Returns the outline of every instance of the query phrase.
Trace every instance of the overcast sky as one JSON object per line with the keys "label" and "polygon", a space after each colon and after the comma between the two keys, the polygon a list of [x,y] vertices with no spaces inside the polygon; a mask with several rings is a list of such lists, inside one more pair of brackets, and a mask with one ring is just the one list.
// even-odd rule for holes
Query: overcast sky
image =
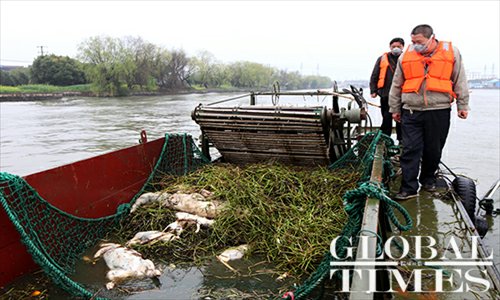
{"label": "overcast sky", "polygon": [[190,55],[195,55],[201,50],[209,51],[222,62],[252,61],[291,71],[300,71],[304,74],[321,74],[336,80],[355,79],[368,79],[377,57],[388,50],[388,43],[393,37],[400,36],[409,44],[411,28],[419,24],[426,23],[432,26],[438,39],[452,41],[461,51],[466,69],[472,72],[493,73],[498,76],[500,68],[500,1],[278,1],[59,1],[20,1],[0,0],[0,58],[3,65],[28,65],[41,51],[37,46],[43,46],[46,53],[76,57],[78,45],[90,36],[107,35],[112,37],[139,36],[149,42],[168,48],[182,48]]}

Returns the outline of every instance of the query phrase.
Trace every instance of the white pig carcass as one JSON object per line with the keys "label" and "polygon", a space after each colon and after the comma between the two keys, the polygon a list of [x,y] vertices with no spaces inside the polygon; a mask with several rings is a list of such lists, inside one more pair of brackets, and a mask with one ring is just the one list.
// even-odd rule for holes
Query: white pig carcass
{"label": "white pig carcass", "polygon": [[100,249],[95,253],[94,258],[98,258],[102,256],[110,270],[108,272],[106,276],[110,281],[106,285],[107,290],[115,287],[117,283],[125,280],[134,278],[139,279],[156,277],[161,275],[161,272],[156,268],[151,260],[147,259],[143,259],[141,253],[114,243],[102,243]]}

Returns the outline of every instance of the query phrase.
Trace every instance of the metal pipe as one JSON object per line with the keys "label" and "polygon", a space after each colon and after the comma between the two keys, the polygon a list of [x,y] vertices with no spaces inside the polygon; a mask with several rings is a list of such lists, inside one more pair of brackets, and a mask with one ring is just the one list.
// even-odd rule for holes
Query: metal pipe
{"label": "metal pipe", "polygon": [[[333,95],[332,98],[332,107],[335,113],[340,113],[340,110],[338,102],[339,98],[339,96],[337,95]],[[333,91],[334,93],[338,93],[338,88],[337,83],[335,80],[333,86]]]}
{"label": "metal pipe", "polygon": [[205,105],[208,106],[209,106],[226,102],[230,101],[235,100],[246,97],[253,95],[253,93],[247,93],[249,94],[245,94],[229,98],[214,102]]}
{"label": "metal pipe", "polygon": [[[380,205],[380,201],[375,198],[368,198],[366,201],[362,225],[359,236],[368,236],[364,239],[360,238],[357,249],[358,249],[357,253],[356,262],[363,262],[364,266],[356,266],[355,270],[358,270],[361,275],[365,269],[375,269],[376,267],[375,261],[376,257],[376,252],[378,237],[373,235],[378,232]],[[381,183],[383,178],[383,158],[385,148],[383,144],[378,144],[376,148],[370,181]],[[350,300],[367,299],[373,299],[373,294],[369,297],[365,292],[369,290],[370,280],[355,280],[355,279],[357,273],[355,271],[352,280],[351,291],[350,296]],[[367,254],[368,258],[363,258],[362,254]],[[364,253],[363,249],[367,249],[368,253]]]}
{"label": "metal pipe", "polygon": [[323,91],[318,90],[313,92],[298,92],[294,91],[288,92],[258,92],[254,93],[254,92],[237,96],[224,99],[210,103],[209,103],[204,106],[210,106],[231,101],[239,99],[250,96],[250,105],[255,105],[256,101],[255,100],[257,95],[266,96],[319,96],[321,95],[326,96],[331,95],[335,97],[341,97],[351,100],[355,99],[350,95],[337,92]]}
{"label": "metal pipe", "polygon": [[258,95],[269,96],[273,95],[284,96],[319,96],[321,95],[326,96],[330,95],[335,96],[346,98],[351,100],[355,99],[349,94],[337,92],[323,91],[317,90],[319,91],[309,92],[292,91],[286,92],[288,91],[280,92],[258,92],[254,94]]}
{"label": "metal pipe", "polygon": [[499,178],[495,184],[494,184],[483,198],[484,199],[492,199],[493,196],[497,190],[498,189],[500,188],[500,180]]}

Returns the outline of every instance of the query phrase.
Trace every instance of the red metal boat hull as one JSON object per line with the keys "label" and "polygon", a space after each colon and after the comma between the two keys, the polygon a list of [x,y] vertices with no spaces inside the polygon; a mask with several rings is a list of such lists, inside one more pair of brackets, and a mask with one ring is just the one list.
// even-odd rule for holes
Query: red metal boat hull
{"label": "red metal boat hull", "polygon": [[[96,218],[114,214],[120,204],[129,202],[142,187],[153,169],[161,153],[165,138],[156,140],[76,162],[23,177],[43,198],[61,210],[80,217],[91,218]],[[31,273],[38,268],[22,243],[18,233],[3,209],[0,210],[0,287],[7,285],[22,275]]]}

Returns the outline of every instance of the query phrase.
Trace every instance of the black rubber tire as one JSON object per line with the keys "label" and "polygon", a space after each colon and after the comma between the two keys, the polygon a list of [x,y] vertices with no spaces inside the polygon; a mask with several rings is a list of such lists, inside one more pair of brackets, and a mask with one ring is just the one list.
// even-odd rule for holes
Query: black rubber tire
{"label": "black rubber tire", "polygon": [[473,180],[465,177],[457,176],[453,181],[452,185],[453,185],[454,190],[460,198],[463,205],[473,224],[475,224],[476,216],[475,218],[476,202],[476,186]]}
{"label": "black rubber tire", "polygon": [[489,228],[488,223],[482,216],[477,216],[475,222],[475,226],[478,233],[481,238],[485,238],[484,237],[487,233]]}

